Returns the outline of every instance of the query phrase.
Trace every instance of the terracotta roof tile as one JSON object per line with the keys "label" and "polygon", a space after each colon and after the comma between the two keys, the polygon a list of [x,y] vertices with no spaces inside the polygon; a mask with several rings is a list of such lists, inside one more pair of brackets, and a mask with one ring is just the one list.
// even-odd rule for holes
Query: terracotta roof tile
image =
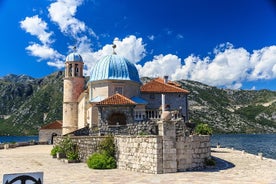
{"label": "terracotta roof tile", "polygon": [[61,129],[62,127],[62,121],[61,120],[57,120],[53,122],[45,125],[40,128],[41,129]]}
{"label": "terracotta roof tile", "polygon": [[168,81],[168,83],[164,83],[164,79],[161,78],[157,78],[147,83],[142,86],[141,87],[141,92],[148,92],[165,93],[184,93],[188,94],[189,92],[189,91],[182,88],[181,87],[180,85],[174,82]]}
{"label": "terracotta roof tile", "polygon": [[101,105],[135,105],[136,103],[128,98],[118,93],[115,94],[103,100],[96,104]]}

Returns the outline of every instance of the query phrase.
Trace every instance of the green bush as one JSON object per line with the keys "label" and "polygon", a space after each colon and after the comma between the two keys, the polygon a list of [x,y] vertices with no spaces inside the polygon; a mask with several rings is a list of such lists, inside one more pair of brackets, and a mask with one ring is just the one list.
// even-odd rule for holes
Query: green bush
{"label": "green bush", "polygon": [[195,128],[195,132],[196,134],[205,135],[211,135],[212,133],[212,129],[208,126],[210,125],[203,123],[198,124]]}
{"label": "green bush", "polygon": [[52,150],[54,155],[54,153],[56,154],[57,152],[65,155],[68,160],[79,160],[79,156],[77,144],[74,143],[70,137],[65,137],[61,142],[52,149],[51,154],[52,156]]}
{"label": "green bush", "polygon": [[115,150],[114,137],[110,136],[109,136],[102,140],[98,146],[98,152],[93,154],[88,158],[87,163],[88,167],[94,169],[111,169],[116,168]]}
{"label": "green bush", "polygon": [[55,145],[52,149],[50,155],[55,156],[56,156],[58,152],[61,152],[61,149],[59,145]]}
{"label": "green bush", "polygon": [[115,149],[114,138],[113,136],[109,136],[107,137],[103,140],[100,143],[98,147],[99,152],[107,155],[111,157],[115,157]]}
{"label": "green bush", "polygon": [[94,169],[111,169],[116,168],[116,162],[114,158],[107,155],[108,154],[100,153],[95,153],[93,154],[88,158],[87,163],[88,167]]}
{"label": "green bush", "polygon": [[66,153],[66,157],[67,159],[72,161],[73,160],[79,160],[79,155],[77,151],[71,151]]}

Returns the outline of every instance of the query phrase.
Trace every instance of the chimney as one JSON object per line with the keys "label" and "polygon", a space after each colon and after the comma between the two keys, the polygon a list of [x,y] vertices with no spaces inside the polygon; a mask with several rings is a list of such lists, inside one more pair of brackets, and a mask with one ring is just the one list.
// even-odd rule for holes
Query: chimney
{"label": "chimney", "polygon": [[168,76],[164,76],[164,83],[167,84],[168,82]]}
{"label": "chimney", "polygon": [[[161,104],[162,108],[162,114],[165,110],[165,94],[161,94],[161,98],[162,106]],[[164,76],[164,83],[167,84],[168,82],[168,76]]]}

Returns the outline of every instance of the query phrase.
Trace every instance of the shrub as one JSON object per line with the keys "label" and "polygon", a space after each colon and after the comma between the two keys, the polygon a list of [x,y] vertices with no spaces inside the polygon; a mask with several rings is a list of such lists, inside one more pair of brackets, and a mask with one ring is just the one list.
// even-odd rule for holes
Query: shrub
{"label": "shrub", "polygon": [[58,152],[61,152],[61,149],[59,145],[55,145],[52,149],[50,155],[55,156],[56,156]]}
{"label": "shrub", "polygon": [[72,141],[73,140],[69,138],[71,137],[67,137],[63,139],[55,149],[57,149],[56,153],[58,152],[65,155],[68,160],[79,160],[78,148],[76,144]]}
{"label": "shrub", "polygon": [[88,167],[94,169],[111,169],[116,168],[116,162],[114,158],[107,155],[108,154],[100,153],[95,153],[93,154],[88,158],[87,163]]}
{"label": "shrub", "polygon": [[210,125],[203,123],[198,124],[195,128],[195,132],[196,134],[205,135],[211,135],[212,133],[212,129],[208,126]]}
{"label": "shrub", "polygon": [[87,163],[88,167],[94,169],[111,169],[116,168],[115,149],[114,138],[111,136],[109,136],[102,140],[98,146],[98,152],[93,154],[88,158]]}
{"label": "shrub", "polygon": [[74,160],[79,160],[79,156],[78,151],[74,150],[74,151],[67,152],[66,154],[66,158],[71,161]]}
{"label": "shrub", "polygon": [[103,140],[100,143],[98,147],[99,152],[107,155],[111,157],[115,157],[115,149],[114,138],[113,136],[109,136],[107,137]]}

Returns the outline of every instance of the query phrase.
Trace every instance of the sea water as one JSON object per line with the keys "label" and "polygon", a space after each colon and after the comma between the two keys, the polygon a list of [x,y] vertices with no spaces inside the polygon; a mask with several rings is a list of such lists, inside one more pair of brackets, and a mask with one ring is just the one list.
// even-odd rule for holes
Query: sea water
{"label": "sea water", "polygon": [[232,148],[239,150],[243,150],[246,152],[253,154],[258,155],[258,153],[263,153],[263,156],[269,158],[276,159],[276,134],[216,134],[211,136],[211,143],[212,147],[216,147],[219,143],[221,147],[225,147]]}
{"label": "sea water", "polygon": [[38,141],[38,136],[0,136],[0,144],[3,143],[8,143],[23,142],[29,142]]}

